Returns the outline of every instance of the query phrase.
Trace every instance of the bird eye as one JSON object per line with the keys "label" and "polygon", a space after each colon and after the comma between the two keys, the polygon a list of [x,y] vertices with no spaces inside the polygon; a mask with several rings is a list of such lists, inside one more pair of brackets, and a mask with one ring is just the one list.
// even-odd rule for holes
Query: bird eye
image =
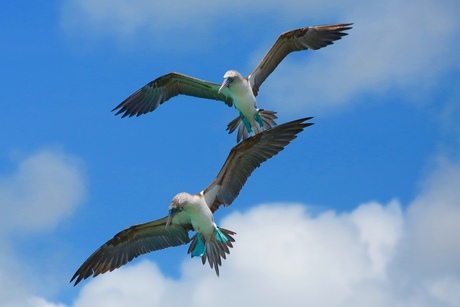
{"label": "bird eye", "polygon": [[230,84],[231,83],[234,81],[234,78],[232,77],[228,77],[227,80]]}

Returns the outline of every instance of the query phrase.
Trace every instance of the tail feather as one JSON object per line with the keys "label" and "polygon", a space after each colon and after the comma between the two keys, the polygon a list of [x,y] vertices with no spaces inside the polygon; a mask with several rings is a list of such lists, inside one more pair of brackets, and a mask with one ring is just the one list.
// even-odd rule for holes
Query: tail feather
{"label": "tail feather", "polygon": [[[253,135],[262,131],[273,127],[277,125],[274,120],[277,119],[276,112],[260,109],[258,115],[260,116],[260,120],[257,120],[258,123],[262,122],[263,123],[262,127],[253,127],[254,129]],[[241,139],[244,140],[248,137],[250,132],[245,126],[241,116],[239,116],[233,120],[228,124],[227,129],[231,135],[238,127],[237,138],[237,142],[240,142]]]}
{"label": "tail feather", "polygon": [[[223,228],[217,227],[216,230],[216,236],[211,236],[211,238],[207,239],[197,233],[192,237],[188,252],[192,257],[197,256],[201,256],[202,263],[205,264],[207,260],[211,268],[211,270],[213,267],[218,277],[219,275],[219,268],[222,264],[221,258],[226,259],[226,254],[230,254],[229,248],[233,248],[232,242],[235,242],[235,239],[231,236],[237,234],[234,232]],[[200,248],[200,244],[204,244],[204,251],[200,254],[196,251]]]}
{"label": "tail feather", "polygon": [[276,112],[272,111],[260,110],[262,120],[264,129],[268,129],[277,125],[274,120],[275,119],[277,119]]}
{"label": "tail feather", "polygon": [[244,124],[240,124],[239,127],[237,137],[237,144],[242,139],[244,140],[248,138],[249,133]]}

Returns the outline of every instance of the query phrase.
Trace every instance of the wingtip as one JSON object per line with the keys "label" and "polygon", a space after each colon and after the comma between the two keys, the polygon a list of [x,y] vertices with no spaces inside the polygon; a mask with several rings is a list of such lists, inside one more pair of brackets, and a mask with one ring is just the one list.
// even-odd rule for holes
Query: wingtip
{"label": "wingtip", "polygon": [[305,127],[313,125],[315,123],[310,122],[306,122],[314,118],[313,116],[309,116],[311,117],[307,117],[303,118],[293,121],[294,122],[302,123]]}
{"label": "wingtip", "polygon": [[123,113],[124,112],[125,112],[121,117],[122,118],[126,116],[127,114],[127,112],[124,111],[123,108],[122,109],[120,104],[119,106],[118,106],[111,110],[111,112],[113,112],[118,111],[113,115],[116,116],[117,116]]}
{"label": "wingtip", "polygon": [[306,128],[315,124],[311,122],[307,122],[312,119],[314,118],[312,117],[305,117],[299,119],[284,123],[275,127],[271,128],[270,130],[276,129],[279,131],[283,131],[283,130],[287,131],[292,130],[294,138],[296,138],[297,134],[304,130]]}
{"label": "wingtip", "polygon": [[[80,275],[79,277],[78,270],[74,275],[69,282],[70,283],[74,282],[73,287],[75,287],[83,278],[82,279]],[[74,281],[75,279],[75,283]]]}
{"label": "wingtip", "polygon": [[[353,27],[354,23],[346,23],[348,24],[344,24],[342,30],[345,31],[351,30]],[[342,33],[345,35],[348,35],[348,33],[346,32]]]}
{"label": "wingtip", "polygon": [[[75,273],[69,282],[70,283],[74,282],[73,287],[77,286],[80,282],[88,278],[93,275],[93,270],[90,270],[90,272],[82,270],[81,266]],[[99,274],[94,275],[95,276]]]}

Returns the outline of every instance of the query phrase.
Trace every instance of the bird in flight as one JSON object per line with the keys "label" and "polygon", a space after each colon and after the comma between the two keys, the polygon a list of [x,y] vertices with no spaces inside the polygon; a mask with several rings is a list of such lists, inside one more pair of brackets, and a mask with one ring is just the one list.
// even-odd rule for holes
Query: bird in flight
{"label": "bird in flight", "polygon": [[122,114],[122,117],[140,115],[153,111],[161,104],[173,97],[181,94],[196,97],[223,101],[229,106],[235,106],[240,115],[228,124],[227,129],[230,134],[238,128],[237,137],[237,142],[248,137],[249,133],[257,134],[266,129],[275,126],[276,112],[261,109],[257,108],[256,97],[261,85],[287,55],[292,52],[310,49],[316,50],[327,46],[347,35],[346,31],[352,29],[352,23],[337,24],[305,27],[282,33],[261,61],[246,79],[237,70],[230,70],[225,73],[223,84],[219,84],[202,80],[175,72],[168,73],[150,82],[135,92],[111,111],[119,111],[114,115]]}
{"label": "bird in flight", "polygon": [[[234,232],[217,226],[214,222],[213,214],[221,205],[230,206],[237,196],[248,178],[257,167],[280,152],[305,128],[314,124],[307,121],[313,117],[309,117],[293,121],[271,128],[241,142],[232,148],[223,166],[211,184],[198,194],[191,194],[184,192],[177,194],[170,203],[168,216],[146,223],[134,225],[120,232],[94,252],[80,267],[73,276],[70,282],[75,281],[74,286],[83,280],[91,276],[95,277],[108,271],[112,271],[129,262],[140,255],[170,247],[191,243],[187,252],[193,257],[201,257],[203,265],[208,261],[210,267],[215,269],[216,274],[219,275],[219,268],[232,246]],[[196,231],[191,239],[188,231]]]}

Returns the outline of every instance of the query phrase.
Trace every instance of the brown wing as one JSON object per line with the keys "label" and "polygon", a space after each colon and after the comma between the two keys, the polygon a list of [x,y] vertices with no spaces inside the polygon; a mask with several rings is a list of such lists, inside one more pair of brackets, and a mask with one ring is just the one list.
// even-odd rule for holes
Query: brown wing
{"label": "brown wing", "polygon": [[112,111],[118,110],[117,115],[123,113],[122,117],[138,115],[138,116],[155,110],[158,106],[171,98],[180,94],[209,99],[219,100],[224,101],[227,105],[232,106],[233,102],[229,95],[229,90],[224,90],[219,95],[218,90],[221,85],[214,83],[205,81],[173,72],[160,77],[149,83],[134,93],[117,106]]}
{"label": "brown wing", "polygon": [[233,147],[225,163],[215,179],[203,192],[205,198],[213,213],[222,205],[229,206],[238,195],[243,186],[252,172],[264,162],[277,154],[296,137],[297,134],[304,130],[304,128],[312,125],[314,123],[304,123],[313,117],[308,117],[283,124],[257,134],[247,139]]}
{"label": "brown wing", "polygon": [[306,27],[286,32],[281,34],[275,43],[254,70],[249,77],[249,80],[253,89],[254,95],[257,95],[260,86],[286,56],[292,52],[310,49],[315,50],[325,47],[340,39],[344,36],[349,34],[342,32],[351,29],[352,23],[346,23],[344,24],[338,24],[318,26]]}
{"label": "brown wing", "polygon": [[80,267],[73,276],[70,282],[76,279],[74,286],[82,280],[91,276],[95,277],[108,271],[112,271],[131,261],[132,259],[144,254],[169,247],[177,246],[185,244],[189,242],[188,230],[192,228],[185,225],[171,225],[167,228],[165,228],[167,217],[158,220],[142,224],[132,226],[120,232],[94,252]]}

